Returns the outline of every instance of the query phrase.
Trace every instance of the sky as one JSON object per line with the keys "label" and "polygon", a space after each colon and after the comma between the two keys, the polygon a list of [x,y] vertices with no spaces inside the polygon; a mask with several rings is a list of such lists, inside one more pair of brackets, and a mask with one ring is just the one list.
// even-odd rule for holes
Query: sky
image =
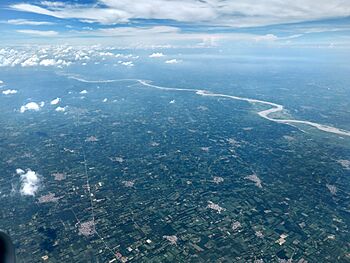
{"label": "sky", "polygon": [[236,44],[249,45],[301,46],[332,48],[350,48],[350,0],[262,0],[258,1],[252,0],[95,0],[35,1],[1,0],[0,5],[0,45],[4,46],[30,44],[59,44],[86,45],[100,44],[144,48],[158,46],[205,47]]}

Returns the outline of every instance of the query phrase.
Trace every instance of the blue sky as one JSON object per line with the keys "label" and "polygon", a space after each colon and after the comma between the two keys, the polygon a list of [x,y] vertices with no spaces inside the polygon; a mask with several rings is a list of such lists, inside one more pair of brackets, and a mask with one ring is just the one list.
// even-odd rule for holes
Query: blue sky
{"label": "blue sky", "polygon": [[53,43],[86,44],[115,44],[127,46],[177,45],[182,46],[209,46],[228,45],[234,43],[245,43],[253,45],[264,43],[280,46],[300,46],[349,48],[350,39],[350,1],[346,0],[292,0],[263,0],[259,1],[247,0],[140,0],[56,1],[12,1],[6,0],[0,2],[0,15],[1,45],[22,44],[49,44]]}

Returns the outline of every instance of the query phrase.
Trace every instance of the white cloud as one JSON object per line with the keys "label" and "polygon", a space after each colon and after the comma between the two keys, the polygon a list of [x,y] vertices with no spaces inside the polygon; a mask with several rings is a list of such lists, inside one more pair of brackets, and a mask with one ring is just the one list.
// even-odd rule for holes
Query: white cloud
{"label": "white cloud", "polygon": [[35,171],[30,170],[29,168],[26,173],[21,169],[19,168],[15,171],[20,175],[21,187],[20,192],[23,196],[24,195],[34,196],[38,189],[39,189],[40,179],[38,175]]}
{"label": "white cloud", "polygon": [[44,66],[52,66],[56,65],[56,61],[53,59],[45,59],[41,61],[40,61],[39,65]]}
{"label": "white cloud", "polygon": [[121,58],[131,60],[137,59],[138,57],[131,54],[118,54],[114,55],[108,48],[97,46],[81,46],[75,47],[64,45],[50,46],[31,46],[11,48],[0,48],[0,67],[14,67],[18,65],[25,67],[34,66],[53,66],[58,67],[69,66],[78,61],[84,62],[92,60],[98,63],[102,61],[107,56],[111,59]]}
{"label": "white cloud", "polygon": [[172,60],[166,60],[165,63],[168,64],[177,64],[183,61],[175,59],[170,59]]}
{"label": "white cloud", "polygon": [[[139,28],[131,27],[122,27],[108,28],[98,29],[100,30],[94,32],[95,35],[102,36],[121,36],[126,37],[128,36],[133,37],[146,36],[150,36],[154,37],[154,34],[164,34],[179,33],[180,29],[176,27],[168,26],[156,26],[152,27],[137,27]],[[90,30],[89,32],[86,32],[91,34]]]}
{"label": "white cloud", "polygon": [[84,47],[74,48],[64,45],[60,46],[31,46],[12,48],[0,48],[0,67],[14,67],[19,65],[23,67],[44,66],[53,66],[61,68],[64,67],[69,66],[77,60],[86,60],[90,59],[87,55],[89,51],[96,58],[99,58],[97,51],[95,51],[93,47]]}
{"label": "white cloud", "polygon": [[57,98],[53,100],[49,103],[52,105],[56,105],[62,100],[59,98]]}
{"label": "white cloud", "polygon": [[41,61],[40,61],[39,65],[44,66],[56,66],[60,68],[62,68],[62,66],[68,66],[72,64],[72,62],[68,62],[64,60],[60,59],[59,60],[51,59],[45,59]]}
{"label": "white cloud", "polygon": [[19,176],[20,175],[25,173],[26,172],[22,169],[18,168],[17,167],[16,172]]}
{"label": "white cloud", "polygon": [[21,113],[25,113],[24,112],[29,110],[32,111],[39,111],[42,106],[43,108],[44,104],[42,101],[40,104],[38,104],[34,102],[30,102],[26,104],[22,106],[21,105],[20,111]]}
{"label": "white cloud", "polygon": [[89,92],[87,90],[84,90],[80,91],[80,94],[87,94]]}
{"label": "white cloud", "polygon": [[[112,41],[113,37],[118,37],[119,44],[125,47],[146,48],[171,48],[175,46],[168,43],[174,43],[182,45],[184,43],[198,43],[210,38],[212,45],[218,45],[221,40],[225,39],[255,41],[256,34],[231,33],[191,33],[183,32],[178,28],[170,26],[155,26],[153,27],[122,27],[98,29],[92,32],[80,31],[77,32],[77,36],[82,37],[99,37],[112,38],[105,41]],[[157,45],[154,44],[156,40]],[[163,43],[165,45],[158,45]]]}
{"label": "white cloud", "polygon": [[113,53],[109,52],[100,52],[100,55],[103,56],[115,56]]}
{"label": "white cloud", "polygon": [[64,7],[66,4],[64,2],[54,1],[41,1],[40,4],[48,7]]}
{"label": "white cloud", "polygon": [[46,25],[52,25],[55,23],[44,21],[37,21],[22,19],[10,19],[12,20],[7,20],[6,23],[14,25],[31,25],[35,26]]}
{"label": "white cloud", "polygon": [[208,35],[203,38],[201,43],[198,43],[198,46],[209,47],[214,47],[218,46],[218,45],[217,41],[220,39],[218,37],[214,35],[210,35],[210,36]]}
{"label": "white cloud", "polygon": [[124,62],[122,61],[118,61],[119,64],[129,67],[133,67],[134,65],[132,61],[128,61]]}
{"label": "white cloud", "polygon": [[28,4],[22,3],[18,4],[15,4],[10,7],[16,10],[28,12],[41,14],[50,16],[54,16],[54,12],[52,12],[50,11],[35,5]]}
{"label": "white cloud", "polygon": [[2,91],[2,94],[7,95],[15,94],[19,91],[15,90],[7,89],[9,90],[6,90]]}
{"label": "white cloud", "polygon": [[60,106],[56,108],[55,111],[60,112],[65,112],[66,108],[67,107],[60,107]]}
{"label": "white cloud", "polygon": [[152,54],[148,56],[151,58],[155,58],[164,57],[164,54],[160,52],[155,52],[157,53],[152,53]]}
{"label": "white cloud", "polygon": [[0,85],[4,84],[4,83],[1,79],[0,81]]}
{"label": "white cloud", "polygon": [[35,55],[33,55],[33,56],[27,59],[23,62],[21,64],[22,67],[37,66],[38,64],[39,58]]}
{"label": "white cloud", "polygon": [[[20,3],[22,4],[13,4],[11,7],[16,10],[34,13],[46,15],[58,18],[64,19],[74,18],[79,19],[84,22],[98,22],[104,24],[108,24],[123,23],[128,21],[129,14],[124,11],[115,9],[105,8],[100,8],[95,5],[78,5],[64,4],[61,6],[56,6],[54,7],[50,5],[44,8],[36,5]],[[50,3],[47,0],[46,3]]]}
{"label": "white cloud", "polygon": [[260,35],[255,37],[255,40],[258,41],[274,41],[279,39],[276,35],[272,34],[267,34],[265,35]]}
{"label": "white cloud", "polygon": [[41,14],[64,19],[71,18],[79,19],[85,22],[95,22],[103,24],[109,24],[124,23],[136,18],[147,19],[168,19],[185,22],[203,22],[207,24],[224,25],[228,25],[237,27],[250,26],[257,26],[286,23],[345,17],[350,16],[350,6],[346,0],[320,0],[316,1],[312,0],[297,0],[293,1],[277,0],[265,0],[261,1],[249,0],[208,0],[204,1],[190,0],[152,0],[151,5],[149,0],[100,0],[96,3],[90,4],[69,4],[61,2],[57,2],[41,1],[42,7],[38,5],[22,3],[11,5],[11,8],[16,10]]}
{"label": "white cloud", "polygon": [[58,34],[58,32],[50,30],[49,31],[37,30],[28,30],[30,29],[26,30],[24,29],[22,30],[17,30],[17,32],[27,34],[40,36],[45,37],[57,36]]}
{"label": "white cloud", "polygon": [[16,169],[16,174],[20,175],[25,173],[25,171],[23,169],[19,168]]}

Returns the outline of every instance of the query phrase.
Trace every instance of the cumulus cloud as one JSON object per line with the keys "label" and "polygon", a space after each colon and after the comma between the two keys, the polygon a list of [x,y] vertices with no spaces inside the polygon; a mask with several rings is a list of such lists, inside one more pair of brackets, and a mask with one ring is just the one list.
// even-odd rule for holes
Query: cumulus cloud
{"label": "cumulus cloud", "polygon": [[67,107],[60,107],[60,106],[56,108],[55,111],[60,112],[65,112],[66,108]]}
{"label": "cumulus cloud", "polygon": [[109,52],[100,52],[100,55],[103,56],[115,56],[113,53]]}
{"label": "cumulus cloud", "polygon": [[53,59],[45,59],[41,61],[40,61],[39,65],[46,66],[54,66],[56,63],[57,62]]}
{"label": "cumulus cloud", "polygon": [[157,52],[156,53],[152,53],[152,54],[148,56],[151,58],[155,58],[164,57],[164,54],[160,52],[161,53]]}
{"label": "cumulus cloud", "polygon": [[39,111],[41,107],[42,107],[46,104],[43,102],[42,102],[39,104],[35,102],[30,102],[26,104],[22,106],[21,105],[20,112],[23,113],[26,111]]}
{"label": "cumulus cloud", "polygon": [[80,91],[80,94],[87,94],[89,92],[87,90],[84,90]]}
{"label": "cumulus cloud", "polygon": [[15,94],[19,91],[16,90],[8,89],[3,91],[2,90],[2,94],[7,95]]}
{"label": "cumulus cloud", "polygon": [[25,171],[23,169],[19,168],[17,168],[16,171],[16,173],[20,175],[25,173]]}
{"label": "cumulus cloud", "polygon": [[62,100],[59,98],[57,98],[53,100],[49,103],[52,105],[56,105]]}
{"label": "cumulus cloud", "polygon": [[118,63],[124,66],[131,67],[135,66],[134,65],[132,61],[124,61],[126,62],[122,61],[118,61]]}
{"label": "cumulus cloud", "polygon": [[16,173],[21,176],[20,177],[21,184],[20,193],[23,195],[34,196],[36,192],[37,192],[39,188],[40,180],[39,176],[36,172],[29,169],[27,172],[19,168],[17,170],[16,168]]}
{"label": "cumulus cloud", "polygon": [[37,66],[39,61],[39,57],[38,59],[37,55],[33,55],[33,56],[27,59],[23,62],[21,64],[22,67],[24,67]]}
{"label": "cumulus cloud", "polygon": [[4,84],[4,83],[1,79],[0,81],[0,85]]}
{"label": "cumulus cloud", "polygon": [[116,58],[131,59],[138,59],[139,57],[140,56],[136,56],[131,54],[123,54],[117,53],[119,54],[115,54],[114,57]]}
{"label": "cumulus cloud", "polygon": [[168,64],[177,64],[183,61],[175,59],[170,59],[172,60],[166,60],[165,63]]}
{"label": "cumulus cloud", "polygon": [[57,60],[53,59],[45,59],[41,61],[40,61],[39,65],[44,66],[57,66],[61,68],[63,66],[68,66],[72,64],[71,62],[67,62],[67,61],[61,59]]}
{"label": "cumulus cloud", "polygon": [[111,48],[99,46],[83,46],[53,45],[48,46],[28,46],[12,48],[0,48],[0,67],[17,67],[15,66],[30,67],[42,66],[49,67],[56,67],[60,68],[67,67],[75,63],[83,64],[89,61],[94,62],[95,64],[99,63],[107,58],[111,60],[118,60],[122,59],[129,60],[135,60],[139,57],[132,54],[114,54]]}

